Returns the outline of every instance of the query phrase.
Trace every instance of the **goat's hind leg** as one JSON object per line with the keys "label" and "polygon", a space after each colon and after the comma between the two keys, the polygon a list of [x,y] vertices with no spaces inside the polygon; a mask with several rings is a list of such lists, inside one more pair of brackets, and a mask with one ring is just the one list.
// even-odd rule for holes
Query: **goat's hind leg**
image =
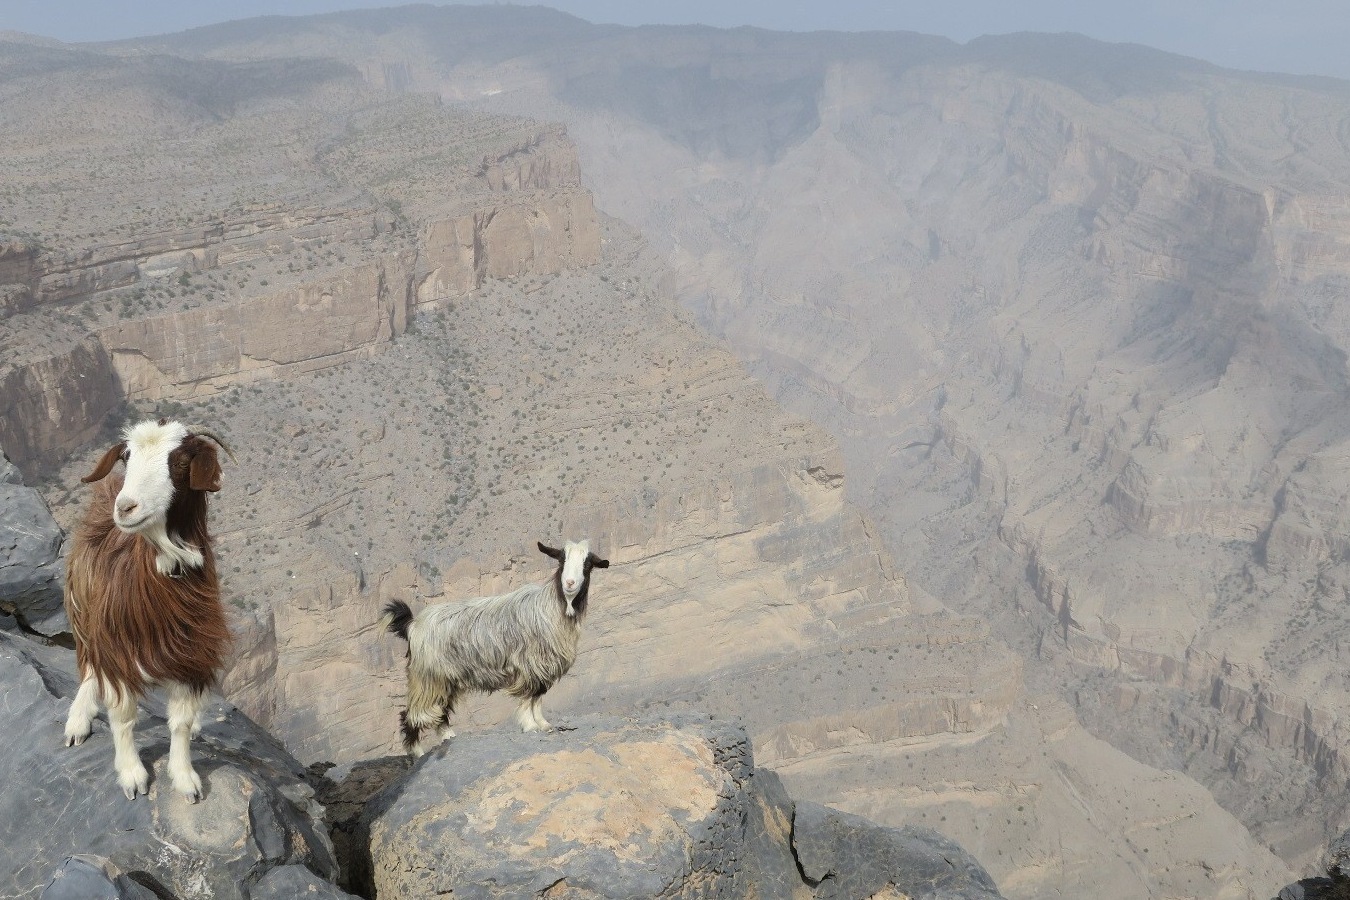
{"label": "goat's hind leg", "polygon": [[191,763],[190,741],[195,731],[201,710],[205,702],[205,693],[180,683],[169,683],[168,688],[168,699],[167,708],[170,737],[170,748],[167,768],[175,790],[190,803],[195,803],[203,797],[202,783]]}
{"label": "goat's hind leg", "polygon": [[416,756],[421,756],[437,744],[454,734],[448,723],[459,690],[448,681],[437,676],[421,672],[410,666],[408,672],[408,695],[407,706],[402,716],[401,723],[403,742],[406,750]]}
{"label": "goat's hind leg", "polygon": [[134,800],[139,793],[148,793],[149,775],[136,750],[134,740],[134,727],[137,715],[137,702],[135,694],[124,686],[118,686],[116,690],[105,691],[114,746],[114,763],[119,784],[127,798]]}
{"label": "goat's hind leg", "polygon": [[98,711],[99,705],[100,693],[97,679],[91,676],[85,678],[81,683],[70,709],[65,727],[65,747],[80,745],[88,738],[92,730],[92,722]]}

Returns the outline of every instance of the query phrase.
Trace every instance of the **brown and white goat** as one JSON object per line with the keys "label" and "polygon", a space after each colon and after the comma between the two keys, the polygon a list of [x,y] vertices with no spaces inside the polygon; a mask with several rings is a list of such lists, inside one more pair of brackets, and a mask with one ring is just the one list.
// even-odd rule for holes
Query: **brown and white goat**
{"label": "brown and white goat", "polygon": [[[126,429],[123,440],[110,448],[83,482],[99,482],[75,536],[68,558],[65,604],[75,637],[77,663],[82,680],[65,727],[66,746],[81,744],[89,735],[100,701],[108,706],[118,782],[129,800],[148,792],[149,776],[136,751],[133,736],[138,700],[152,684],[166,687],[170,744],[168,771],[175,789],[191,803],[202,798],[202,784],[191,763],[189,742],[199,729],[198,717],[232,642],[221,601],[207,521],[207,493],[221,489],[221,470],[213,441],[234,459],[225,442],[207,430],[161,419],[142,422]],[[125,476],[107,478],[119,461],[125,463]]]}
{"label": "brown and white goat", "polygon": [[461,695],[467,691],[506,691],[520,701],[516,718],[523,731],[549,731],[553,728],[542,715],[542,696],[571,668],[576,657],[581,622],[586,613],[592,569],[609,567],[610,563],[591,552],[588,541],[567,542],[561,550],[538,543],[539,550],[559,564],[549,581],[525,586],[507,594],[433,605],[416,614],[401,600],[387,604],[382,625],[408,642],[407,706],[402,716],[403,743],[408,751],[418,756],[454,733],[447,721]]}

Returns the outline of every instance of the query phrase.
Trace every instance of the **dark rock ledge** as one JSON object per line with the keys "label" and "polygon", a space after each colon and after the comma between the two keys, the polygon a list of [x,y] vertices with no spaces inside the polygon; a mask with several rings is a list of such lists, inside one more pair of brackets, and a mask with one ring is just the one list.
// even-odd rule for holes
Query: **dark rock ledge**
{"label": "dark rock ledge", "polygon": [[394,758],[358,765],[330,798],[335,840],[352,848],[345,887],[367,897],[547,898],[906,898],[936,900],[987,900],[999,897],[995,884],[979,864],[956,845],[927,828],[888,828],[811,803],[794,803],[772,772],[754,769],[750,741],[741,727],[700,716],[672,719],[584,719],[573,731],[540,735],[498,732],[457,737],[411,767]]}

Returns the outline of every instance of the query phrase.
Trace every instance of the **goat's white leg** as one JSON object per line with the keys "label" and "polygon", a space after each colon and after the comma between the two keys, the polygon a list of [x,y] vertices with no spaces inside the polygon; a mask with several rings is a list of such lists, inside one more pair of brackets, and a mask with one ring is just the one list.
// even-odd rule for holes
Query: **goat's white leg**
{"label": "goat's white leg", "polygon": [[540,730],[533,714],[533,700],[529,697],[521,699],[515,715],[516,720],[522,731],[527,733]]}
{"label": "goat's white leg", "polygon": [[531,703],[531,713],[538,730],[547,732],[553,730],[553,726],[544,718],[542,711],[542,695],[532,698]]}
{"label": "goat's white leg", "polygon": [[523,732],[546,731],[552,731],[552,726],[544,718],[542,714],[542,696],[537,697],[529,697],[522,699],[516,713],[516,719]]}
{"label": "goat's white leg", "polygon": [[167,713],[170,736],[170,748],[167,768],[175,789],[180,794],[190,803],[196,803],[203,795],[202,783],[191,763],[190,743],[194,728],[205,700],[205,695],[181,683],[170,683],[168,687]]}
{"label": "goat's white leg", "polygon": [[124,687],[117,693],[110,692],[107,701],[115,754],[115,768],[119,784],[127,797],[134,800],[139,793],[148,793],[149,775],[136,750],[134,740],[134,727],[137,715],[137,702],[133,693]]}
{"label": "goat's white leg", "polygon": [[91,732],[93,719],[98,712],[99,698],[100,694],[97,679],[93,677],[86,677],[81,683],[70,709],[65,728],[65,745],[69,747],[81,744],[88,738]]}

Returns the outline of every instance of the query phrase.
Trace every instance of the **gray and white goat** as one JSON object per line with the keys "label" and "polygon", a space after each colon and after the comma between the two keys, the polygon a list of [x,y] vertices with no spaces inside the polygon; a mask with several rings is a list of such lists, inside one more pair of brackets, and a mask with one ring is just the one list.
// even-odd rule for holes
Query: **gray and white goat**
{"label": "gray and white goat", "polygon": [[581,622],[586,613],[591,573],[594,568],[608,568],[610,563],[590,551],[589,541],[567,542],[561,550],[538,543],[539,550],[560,563],[548,581],[529,585],[506,594],[433,605],[415,615],[406,603],[394,600],[384,608],[383,627],[408,641],[408,704],[401,717],[403,741],[407,750],[419,756],[453,733],[447,721],[462,693],[473,690],[487,692],[504,690],[521,701],[515,717],[524,732],[553,730],[542,714],[542,696],[570,669],[575,660]]}

